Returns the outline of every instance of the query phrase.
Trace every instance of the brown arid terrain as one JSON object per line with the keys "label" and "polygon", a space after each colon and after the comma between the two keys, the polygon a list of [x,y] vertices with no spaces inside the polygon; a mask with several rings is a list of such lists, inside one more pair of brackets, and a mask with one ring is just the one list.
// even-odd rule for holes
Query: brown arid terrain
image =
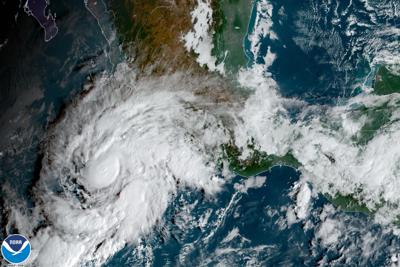
{"label": "brown arid terrain", "polygon": [[134,62],[144,74],[160,75],[168,73],[172,73],[178,70],[194,70],[198,72],[202,70],[195,61],[195,55],[187,52],[181,39],[184,34],[191,30],[192,25],[190,12],[195,8],[197,2],[193,0],[129,0],[119,1],[115,0],[112,5],[113,11],[119,14],[115,18],[117,29],[125,51],[130,55]]}
{"label": "brown arid terrain", "polygon": [[[120,1],[114,0],[112,3],[112,11],[119,16],[114,16],[119,38],[124,51],[128,57],[130,62],[140,71],[139,76],[161,76],[171,74],[177,72],[186,73],[189,79],[195,76],[197,80],[206,79],[204,80],[214,79],[216,86],[212,88],[199,85],[199,89],[195,93],[199,95],[203,95],[210,99],[210,101],[219,103],[224,102],[234,102],[231,88],[231,84],[218,73],[209,72],[206,67],[201,67],[196,61],[196,54],[187,50],[182,39],[183,35],[192,30],[193,26],[191,13],[198,4],[196,0],[128,0]],[[218,21],[217,14],[213,14],[213,21]],[[210,4],[213,6],[217,4],[218,0],[213,0]]]}

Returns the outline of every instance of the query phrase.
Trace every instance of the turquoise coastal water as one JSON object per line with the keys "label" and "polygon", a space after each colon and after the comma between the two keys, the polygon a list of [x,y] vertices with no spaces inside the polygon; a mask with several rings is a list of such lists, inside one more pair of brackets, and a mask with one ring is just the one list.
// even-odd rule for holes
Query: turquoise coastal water
{"label": "turquoise coastal water", "polygon": [[[376,223],[366,213],[337,211],[325,197],[314,192],[310,199],[308,217],[304,220],[296,219],[297,195],[293,194],[302,174],[290,167],[277,166],[255,177],[224,177],[227,181],[220,192],[213,197],[206,195],[204,191],[181,187],[173,197],[162,219],[134,245],[128,245],[109,259],[103,266],[214,266],[218,264],[229,266],[257,265],[266,266],[314,266],[319,264],[371,266],[389,265],[390,255],[400,250],[400,238]],[[271,74],[283,96],[299,98],[313,104],[332,105],[360,92],[357,88],[362,84],[368,85],[372,84],[371,66],[366,55],[367,50],[363,34],[364,28],[358,29],[344,21],[337,20],[336,15],[345,12],[363,20],[367,20],[361,1],[340,1],[334,5],[335,9],[328,9],[325,1],[264,1],[258,0],[253,3],[252,11],[248,24],[247,35],[243,37],[243,46],[249,68],[254,64],[264,65],[266,74]],[[45,135],[44,130],[58,115],[63,108],[103,71],[112,72],[122,56],[111,48],[98,25],[110,21],[97,19],[88,13],[81,0],[74,0],[67,3],[52,2],[52,10],[57,13],[58,34],[50,43],[42,44],[43,35],[40,27],[24,19],[19,22],[28,29],[9,42],[23,39],[17,51],[23,64],[18,64],[18,72],[25,75],[13,77],[14,83],[10,88],[21,90],[28,84],[37,90],[29,96],[35,95],[35,100],[27,105],[32,125],[26,129],[21,125],[15,130],[16,140],[0,157],[2,166],[1,179],[3,183],[9,183],[11,188],[17,188],[18,198],[30,203],[30,187],[38,180],[41,167],[41,154],[39,141]],[[249,37],[255,30],[256,16],[261,15],[255,6],[260,3],[272,4],[271,29],[278,38],[260,38],[260,51],[256,54],[252,53]],[[264,59],[268,49],[277,56],[275,62],[267,68]],[[383,18],[378,18],[377,23],[399,23]],[[347,46],[348,42],[361,48],[353,51]],[[35,50],[27,50],[28,45],[34,44]],[[106,237],[113,240],[113,233],[106,233]],[[6,75],[2,75],[2,84],[6,84]],[[345,31],[349,26],[352,32]]]}
{"label": "turquoise coastal water", "polygon": [[[265,266],[314,266],[321,262],[351,265],[375,266],[386,264],[392,250],[400,247],[400,239],[396,236],[386,232],[366,214],[358,212],[346,212],[332,209],[325,219],[326,207],[332,207],[327,199],[320,194],[313,197],[310,206],[312,211],[306,225],[299,221],[287,225],[287,213],[291,206],[295,205],[295,199],[288,194],[299,179],[300,173],[289,167],[275,167],[259,176],[267,179],[259,188],[252,188],[244,192],[238,191],[234,184],[244,184],[247,178],[235,177],[215,199],[209,199],[200,192],[182,190],[170,205],[161,224],[153,229],[152,233],[141,239],[138,246],[125,248],[108,261],[106,267],[127,264],[162,266],[187,265],[212,266],[219,263],[231,266],[240,266],[256,263]],[[325,21],[333,21],[336,15],[334,10],[324,10],[323,1],[294,2],[290,1],[268,1],[273,7],[271,19],[273,23],[271,29],[276,33],[277,39],[266,37],[261,40],[259,53],[255,55],[251,50],[251,43],[248,38],[254,31],[257,14],[257,3],[266,1],[254,1],[248,25],[247,35],[243,37],[243,46],[248,68],[255,64],[265,64],[264,58],[269,48],[276,56],[276,61],[264,71],[271,73],[283,96],[299,98],[312,104],[333,105],[361,92],[361,85],[372,86],[374,70],[361,50],[353,52],[346,45],[356,39],[364,39],[362,33],[349,36],[340,28],[345,26],[345,20],[336,25],[330,25]],[[335,243],[327,247],[321,244],[322,219],[338,223],[345,233],[339,240],[333,239]],[[376,242],[371,257],[365,258],[360,246],[364,241],[364,236],[374,237]],[[314,32],[309,32],[311,28],[298,23],[309,18],[305,15],[312,7],[317,9]],[[355,12],[363,18],[362,12],[357,13],[360,2],[349,8],[349,1],[343,1],[338,4],[336,12]],[[317,41],[329,37],[328,32],[336,35],[330,42],[317,45]],[[313,43],[305,43],[312,33],[317,36]],[[326,230],[333,238],[336,234],[334,229]],[[207,218],[207,224],[198,223]]]}

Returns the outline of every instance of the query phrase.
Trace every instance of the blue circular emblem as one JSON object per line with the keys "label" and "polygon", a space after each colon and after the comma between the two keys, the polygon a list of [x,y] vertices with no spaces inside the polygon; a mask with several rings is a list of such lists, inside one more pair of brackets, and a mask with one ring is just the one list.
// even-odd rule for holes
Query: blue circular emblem
{"label": "blue circular emblem", "polygon": [[28,259],[30,255],[31,251],[31,246],[29,241],[24,236],[17,234],[12,234],[14,235],[9,235],[3,242],[1,246],[1,252],[4,259],[11,264],[18,264],[22,263]]}

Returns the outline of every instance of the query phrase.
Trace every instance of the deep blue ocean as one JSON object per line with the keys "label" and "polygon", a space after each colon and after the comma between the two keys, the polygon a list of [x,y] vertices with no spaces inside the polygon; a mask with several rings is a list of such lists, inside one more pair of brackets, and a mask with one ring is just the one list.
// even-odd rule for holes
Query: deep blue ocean
{"label": "deep blue ocean", "polygon": [[[288,206],[294,205],[294,200],[288,194],[301,175],[296,170],[286,167],[274,167],[271,171],[259,174],[266,177],[266,182],[259,188],[250,188],[246,193],[236,191],[234,183],[243,183],[244,177],[234,177],[215,198],[206,197],[203,192],[186,189],[179,192],[174,198],[160,223],[134,247],[127,246],[108,261],[104,266],[196,266],[201,265],[214,266],[222,262],[235,266],[253,266],[252,259],[256,259],[261,266],[316,266],[323,258],[327,262],[337,262],[337,266],[355,266],[361,264],[362,247],[360,241],[366,231],[380,237],[381,246],[400,244],[399,238],[386,233],[365,214],[336,211],[331,217],[342,221],[349,234],[334,248],[327,249],[318,244],[315,234],[320,220],[319,215],[327,201],[322,194],[313,198],[310,225],[306,227],[302,222],[284,226]],[[118,51],[109,47],[95,19],[85,8],[82,0],[51,1],[51,9],[57,13],[58,34],[50,43],[43,43],[43,30],[28,16],[18,20],[18,29],[10,38],[11,45],[1,52],[2,62],[9,62],[6,67],[1,67],[1,84],[10,84],[9,92],[3,92],[1,111],[12,110],[17,97],[24,94],[28,85],[35,86],[36,100],[27,103],[33,134],[30,139],[24,135],[25,127],[15,128],[16,140],[0,159],[2,170],[0,179],[19,189],[20,197],[30,202],[30,187],[38,178],[40,167],[40,141],[47,125],[53,121],[64,105],[68,104],[83,89],[84,85],[102,71],[111,71],[122,57]],[[362,29],[350,36],[346,35],[346,25],[342,22],[332,25],[335,10],[324,7],[326,1],[315,1],[271,0],[274,10],[272,18],[278,40],[264,39],[260,55],[252,55],[249,49],[249,43],[245,42],[246,53],[250,59],[249,66],[255,63],[262,64],[268,46],[278,57],[268,70],[278,84],[283,96],[294,97],[316,104],[332,104],[358,93],[357,87],[366,80],[372,69],[368,62],[362,49],[352,52],[351,47],[357,38],[364,38]],[[352,0],[353,4],[348,11],[350,0],[339,1],[336,13],[347,12],[362,17],[367,15],[362,12],[361,0]],[[371,266],[385,265],[390,252],[383,249],[366,261]],[[249,23],[249,30],[253,28],[256,11],[254,7]],[[377,23],[393,23],[398,26],[400,21],[389,21],[378,17]],[[345,262],[340,260],[344,251],[350,255]],[[196,222],[206,217],[207,224],[200,226]],[[356,244],[354,250],[345,250],[351,244]],[[232,231],[240,234],[227,238]],[[309,13],[316,10],[318,16]],[[18,62],[11,61],[18,56]],[[10,147],[9,143],[1,147]]]}
{"label": "deep blue ocean", "polygon": [[[382,249],[366,260],[361,258],[363,251],[361,244],[363,235],[369,233],[373,236],[380,236],[379,241],[382,248],[400,243],[400,238],[389,234],[384,234],[380,226],[374,224],[368,215],[356,212],[335,211],[331,218],[343,222],[344,227],[350,229],[334,248],[327,248],[318,244],[316,233],[321,222],[320,215],[325,205],[330,203],[322,194],[313,198],[311,218],[308,225],[298,222],[291,225],[283,225],[288,207],[295,204],[293,198],[288,195],[301,174],[292,168],[281,166],[261,174],[266,177],[266,181],[262,187],[249,189],[247,193],[238,192],[234,187],[234,183],[242,183],[247,178],[235,177],[215,199],[207,199],[201,192],[185,190],[179,193],[171,204],[165,215],[161,226],[157,226],[149,236],[141,240],[139,248],[126,247],[107,262],[106,266],[144,266],[148,264],[152,266],[214,266],[220,264],[224,266],[315,266],[319,264],[338,266],[382,266],[388,264],[389,250]],[[331,22],[336,13],[354,14],[362,20],[368,16],[363,10],[361,2],[348,0],[338,2],[336,9],[326,7],[328,1],[313,1],[271,0],[274,10],[272,14],[273,29],[279,40],[272,40],[268,37],[263,38],[259,54],[255,55],[250,51],[250,43],[245,37],[244,42],[245,53],[249,59],[248,66],[255,64],[264,64],[264,58],[269,47],[276,56],[274,63],[264,71],[272,74],[273,79],[277,81],[281,94],[286,97],[292,97],[304,100],[311,104],[326,105],[333,105],[361,92],[361,84],[371,86],[374,68],[369,64],[363,49],[351,50],[359,38],[362,44],[365,33],[361,28],[351,36],[346,35],[346,21],[339,21],[333,26]],[[254,2],[249,22],[249,35],[253,30],[257,12],[256,5],[259,0]],[[207,227],[199,227],[194,223],[211,210]],[[241,234],[226,243],[226,238],[233,230]],[[399,23],[380,18],[377,23]],[[185,216],[191,217],[182,225],[178,222]],[[187,215],[186,207],[192,207]],[[224,214],[221,220],[220,211]]]}
{"label": "deep blue ocean", "polygon": [[1,111],[15,113],[22,112],[17,105],[19,98],[27,98],[24,108],[30,125],[4,126],[3,130],[11,131],[3,133],[4,139],[10,135],[14,135],[13,144],[1,143],[3,155],[0,159],[2,183],[9,182],[22,195],[18,197],[27,198],[33,180],[37,178],[40,167],[40,151],[39,144],[46,127],[55,120],[63,106],[67,105],[78,94],[83,90],[85,84],[95,77],[95,75],[105,70],[111,70],[118,59],[118,55],[111,59],[104,53],[110,49],[94,17],[89,14],[81,0],[73,0],[71,1],[55,1],[50,8],[57,13],[57,24],[60,30],[56,37],[50,42],[44,42],[43,31],[33,18],[19,10],[17,23],[14,31],[10,34],[7,46],[1,51],[0,56],[2,62],[0,80],[1,84],[6,86],[2,87]]}

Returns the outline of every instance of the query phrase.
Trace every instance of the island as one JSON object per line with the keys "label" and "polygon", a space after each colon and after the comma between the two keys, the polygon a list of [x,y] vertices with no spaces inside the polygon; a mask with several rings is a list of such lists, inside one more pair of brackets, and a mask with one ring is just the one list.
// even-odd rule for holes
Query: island
{"label": "island", "polygon": [[57,34],[58,32],[58,28],[56,24],[55,19],[51,13],[49,11],[47,15],[46,15],[48,4],[46,0],[27,0],[24,6],[24,10],[29,16],[33,16],[44,30],[45,34],[44,40],[47,42],[54,38]]}

